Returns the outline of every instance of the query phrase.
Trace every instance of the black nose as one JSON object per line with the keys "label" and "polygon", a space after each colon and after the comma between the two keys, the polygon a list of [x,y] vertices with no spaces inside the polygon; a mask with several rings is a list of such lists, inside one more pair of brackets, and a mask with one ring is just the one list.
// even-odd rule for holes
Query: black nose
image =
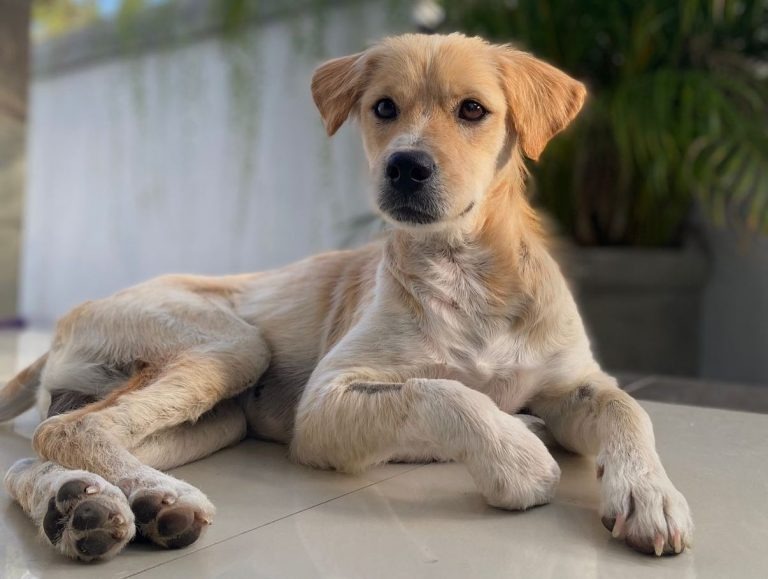
{"label": "black nose", "polygon": [[413,151],[403,151],[392,154],[387,163],[386,170],[386,175],[392,187],[402,193],[409,193],[417,191],[433,176],[435,164],[431,156],[425,152],[415,150]]}

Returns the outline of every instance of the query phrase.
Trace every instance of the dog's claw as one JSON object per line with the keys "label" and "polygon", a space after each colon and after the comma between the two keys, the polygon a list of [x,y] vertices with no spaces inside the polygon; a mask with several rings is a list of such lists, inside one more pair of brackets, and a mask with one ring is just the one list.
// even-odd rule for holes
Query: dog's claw
{"label": "dog's claw", "polygon": [[678,554],[682,552],[683,548],[681,534],[679,530],[677,530],[673,533],[672,542],[673,548],[675,553]]}
{"label": "dog's claw", "polygon": [[618,514],[615,520],[614,526],[612,530],[612,536],[617,539],[623,538],[624,534],[624,528],[626,521],[626,516],[623,514]]}
{"label": "dog's claw", "polygon": [[665,541],[663,535],[657,533],[654,539],[654,551],[656,556],[659,557],[663,554]]}
{"label": "dog's claw", "polygon": [[99,490],[98,486],[94,485],[90,485],[84,489],[85,494],[92,495],[92,494],[96,494],[100,491]]}

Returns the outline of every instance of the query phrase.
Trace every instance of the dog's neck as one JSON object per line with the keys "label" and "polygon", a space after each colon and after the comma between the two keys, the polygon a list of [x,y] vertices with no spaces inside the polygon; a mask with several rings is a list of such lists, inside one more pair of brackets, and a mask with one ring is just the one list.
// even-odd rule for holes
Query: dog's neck
{"label": "dog's neck", "polygon": [[462,230],[452,232],[416,233],[406,230],[393,230],[387,243],[388,270],[415,301],[434,300],[454,308],[471,303],[500,314],[536,285],[530,278],[536,269],[532,263],[544,248],[544,239],[539,221],[525,195],[524,186],[525,171],[522,162],[512,160],[500,172],[485,196],[483,202]]}

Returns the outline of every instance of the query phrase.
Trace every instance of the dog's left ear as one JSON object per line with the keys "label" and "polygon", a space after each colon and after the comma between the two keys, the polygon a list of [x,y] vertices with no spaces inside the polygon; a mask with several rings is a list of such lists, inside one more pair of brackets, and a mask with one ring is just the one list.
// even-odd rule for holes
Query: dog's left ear
{"label": "dog's left ear", "polygon": [[583,84],[554,67],[526,53],[507,46],[501,46],[499,59],[501,72],[510,108],[511,117],[523,151],[527,157],[537,160],[550,139],[567,127],[580,110],[586,97],[586,90]]}
{"label": "dog's left ear", "polygon": [[328,61],[316,69],[312,79],[311,88],[314,101],[321,115],[328,135],[332,136],[345,121],[358,101],[363,91],[367,67],[366,53],[362,52]]}

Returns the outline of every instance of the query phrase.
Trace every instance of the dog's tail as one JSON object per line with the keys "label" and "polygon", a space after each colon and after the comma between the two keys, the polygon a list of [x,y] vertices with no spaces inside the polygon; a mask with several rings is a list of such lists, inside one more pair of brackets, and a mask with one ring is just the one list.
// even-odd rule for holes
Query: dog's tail
{"label": "dog's tail", "polygon": [[32,407],[35,403],[37,393],[41,380],[41,375],[47,361],[48,353],[46,353],[27,368],[21,371],[4,386],[0,390],[0,423],[10,420]]}

